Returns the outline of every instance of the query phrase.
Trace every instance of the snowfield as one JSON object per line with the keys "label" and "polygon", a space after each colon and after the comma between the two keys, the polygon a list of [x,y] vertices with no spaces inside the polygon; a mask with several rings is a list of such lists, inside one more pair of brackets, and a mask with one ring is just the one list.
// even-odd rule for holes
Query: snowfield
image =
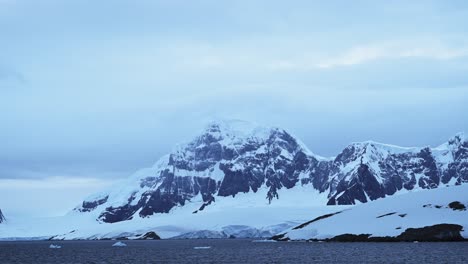
{"label": "snowfield", "polygon": [[411,192],[404,194],[374,201],[343,210],[337,210],[338,214],[313,222],[301,228],[293,229],[288,230],[283,237],[292,240],[326,239],[345,234],[371,234],[371,237],[398,236],[408,228],[418,228],[446,223],[449,224],[457,224],[463,226],[463,230],[461,234],[464,238],[468,238],[468,210],[455,210],[449,207],[450,203],[457,201],[468,207],[468,185],[462,185],[428,190]]}
{"label": "snowfield", "polygon": [[[303,197],[303,192],[309,193],[312,203],[305,205],[290,195],[284,195],[287,199],[280,199],[276,204],[269,204],[265,201],[252,199],[254,197],[247,194],[240,194],[235,197],[226,197],[204,211],[193,213],[198,207],[198,203],[194,202],[174,209],[168,214],[158,214],[148,218],[141,218],[109,224],[97,222],[91,215],[72,213],[63,217],[34,219],[27,221],[13,221],[0,225],[0,238],[5,239],[47,239],[51,237],[55,239],[115,239],[123,237],[136,239],[146,232],[155,231],[162,239],[173,238],[245,238],[249,237],[268,238],[277,234],[284,234],[284,238],[292,240],[324,239],[343,234],[371,234],[378,237],[389,236],[397,236],[408,228],[416,228],[445,223],[463,225],[462,237],[468,238],[468,210],[455,210],[447,206],[456,200],[468,207],[468,185],[461,185],[428,190],[412,191],[408,193],[353,206],[321,206],[320,196],[310,190],[282,190],[296,193],[297,198]],[[337,213],[338,214],[313,222],[299,229],[292,229],[321,215]]]}
{"label": "snowfield", "polygon": [[[204,210],[194,213],[199,208],[202,201],[202,197],[197,197],[187,204],[172,209],[170,213],[163,213],[144,218],[136,218],[131,220],[114,223],[104,223],[96,221],[96,217],[93,213],[85,214],[73,211],[65,216],[53,218],[19,219],[0,225],[0,239],[47,239],[51,237],[55,239],[98,239],[127,237],[134,240],[146,232],[155,231],[162,239],[173,238],[227,238],[233,236],[239,238],[268,238],[274,235],[315,217],[339,210],[345,210],[351,206],[323,206],[327,194],[321,194],[310,186],[305,186],[301,188],[289,189],[283,189],[278,193],[282,198],[275,203],[269,204],[264,195],[268,190],[264,188],[258,191],[260,195],[253,196],[248,193],[241,193],[233,197],[219,197],[215,203]],[[305,197],[308,202],[303,202]]]}

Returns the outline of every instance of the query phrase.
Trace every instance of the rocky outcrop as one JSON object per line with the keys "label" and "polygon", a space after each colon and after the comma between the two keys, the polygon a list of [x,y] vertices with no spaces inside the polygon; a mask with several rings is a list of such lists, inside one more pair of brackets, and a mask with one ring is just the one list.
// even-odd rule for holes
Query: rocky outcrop
{"label": "rocky outcrop", "polygon": [[157,235],[154,231],[150,231],[141,236],[136,239],[140,240],[159,240],[161,239],[159,235]]}
{"label": "rocky outcrop", "polygon": [[400,241],[425,241],[429,242],[444,241],[464,241],[465,239],[461,236],[460,232],[463,230],[463,226],[455,224],[438,224],[436,225],[428,226],[420,228],[408,228],[401,234],[396,238]]}
{"label": "rocky outcrop", "polygon": [[[409,228],[396,237],[387,236],[385,237],[371,236],[371,234],[344,234],[325,239],[322,241],[331,242],[416,242],[452,242],[467,241],[461,236],[460,232],[464,229],[461,225],[453,224],[438,224],[436,225],[428,226],[420,228]],[[288,240],[283,237],[273,237],[272,239],[279,241]],[[318,241],[320,240],[314,239],[312,241]]]}
{"label": "rocky outcrop", "polygon": [[319,240],[345,242],[385,242],[408,241],[461,241],[468,238],[466,233],[468,214],[465,205],[467,200],[468,184],[407,193],[349,207],[339,212],[327,214],[277,234],[272,239],[283,241],[293,240],[298,241],[315,241]]}
{"label": "rocky outcrop", "polygon": [[455,202],[451,202],[448,206],[450,208],[454,210],[464,211],[466,210],[466,206],[462,203],[458,201],[453,201]]}
{"label": "rocky outcrop", "polygon": [[131,219],[135,217],[145,217],[159,213],[169,213],[174,207],[182,206],[197,197],[202,201],[195,213],[205,210],[220,197],[234,197],[240,193],[250,193],[256,196],[259,189],[267,189],[266,195],[262,198],[273,204],[279,198],[279,190],[294,188],[298,186],[310,185],[320,193],[327,193],[329,205],[363,203],[392,195],[402,190],[431,189],[444,185],[455,185],[468,182],[468,142],[462,133],[437,148],[405,148],[373,142],[352,143],[334,158],[327,159],[315,155],[296,138],[283,129],[262,127],[241,121],[212,123],[199,135],[190,142],[179,146],[168,155],[160,159],[154,167],[141,171],[128,180],[125,186],[86,199],[75,211],[83,213],[98,212],[97,219],[103,222],[112,223]]}
{"label": "rocky outcrop", "polygon": [[6,219],[1,210],[0,208],[0,223],[2,223],[6,221]]}

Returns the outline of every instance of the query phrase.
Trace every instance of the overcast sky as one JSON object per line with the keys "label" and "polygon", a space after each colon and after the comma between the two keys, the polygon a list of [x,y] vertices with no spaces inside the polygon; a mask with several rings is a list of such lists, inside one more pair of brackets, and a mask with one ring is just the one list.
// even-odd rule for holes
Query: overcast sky
{"label": "overcast sky", "polygon": [[[150,166],[177,143],[189,140],[210,120],[235,118],[285,128],[303,140],[312,151],[323,156],[335,156],[350,142],[370,139],[403,146],[439,145],[458,132],[468,130],[468,3],[464,1],[309,1],[215,1],[115,1],[0,0],[0,208],[14,215],[56,215],[67,211],[80,202],[82,197],[127,176],[137,169]],[[45,206],[32,213],[27,204],[41,198]]]}

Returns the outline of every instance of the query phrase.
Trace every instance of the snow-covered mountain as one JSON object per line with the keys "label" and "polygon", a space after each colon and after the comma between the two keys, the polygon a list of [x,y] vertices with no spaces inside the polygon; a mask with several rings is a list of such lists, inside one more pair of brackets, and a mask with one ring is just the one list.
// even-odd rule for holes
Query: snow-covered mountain
{"label": "snow-covered mountain", "polygon": [[370,203],[361,204],[350,208],[321,216],[296,226],[285,232],[278,234],[274,238],[278,240],[318,240],[329,239],[339,241],[437,241],[445,240],[454,241],[468,239],[468,185],[444,187],[431,190],[408,193],[374,201]]}
{"label": "snow-covered mountain", "polygon": [[[177,208],[197,204],[191,214],[200,213],[227,197],[234,197],[245,194],[256,200],[271,204],[293,197],[302,203],[320,203],[331,205],[346,205],[366,202],[391,195],[417,189],[431,189],[447,185],[458,185],[468,182],[468,143],[464,134],[459,134],[437,148],[405,148],[373,142],[352,143],[334,158],[324,158],[314,154],[299,140],[283,129],[259,126],[243,121],[224,121],[212,123],[190,142],[179,146],[169,154],[161,158],[152,168],[144,169],[136,173],[123,184],[106,191],[87,198],[74,210],[74,214],[87,214],[100,222],[112,223],[154,215],[168,213]],[[303,195],[304,188],[310,190],[307,195]],[[285,193],[281,190],[294,190]]]}
{"label": "snow-covered mountain", "polygon": [[434,148],[425,147],[421,148],[405,148],[373,142],[354,143],[345,148],[335,159],[332,163],[332,174],[329,182],[330,194],[329,204],[353,204],[358,201],[363,203],[407,190],[436,188],[442,185],[458,185],[468,182],[468,142],[464,134],[458,134],[446,143]]}
{"label": "snow-covered mountain", "polygon": [[6,219],[1,210],[0,208],[0,223],[2,223],[6,221]]}

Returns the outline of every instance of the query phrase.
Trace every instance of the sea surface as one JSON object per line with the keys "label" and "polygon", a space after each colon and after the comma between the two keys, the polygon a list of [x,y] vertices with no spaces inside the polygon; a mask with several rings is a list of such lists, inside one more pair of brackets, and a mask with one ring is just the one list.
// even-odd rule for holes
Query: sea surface
{"label": "sea surface", "polygon": [[[422,264],[435,263],[468,263],[468,242],[438,243],[356,243],[282,242],[253,242],[253,240],[225,239],[205,240],[170,240],[148,241],[122,241],[127,247],[111,247],[117,241],[8,241],[0,242],[0,263],[123,263],[247,263],[418,263]],[[48,248],[52,244],[62,246],[55,249]]]}

